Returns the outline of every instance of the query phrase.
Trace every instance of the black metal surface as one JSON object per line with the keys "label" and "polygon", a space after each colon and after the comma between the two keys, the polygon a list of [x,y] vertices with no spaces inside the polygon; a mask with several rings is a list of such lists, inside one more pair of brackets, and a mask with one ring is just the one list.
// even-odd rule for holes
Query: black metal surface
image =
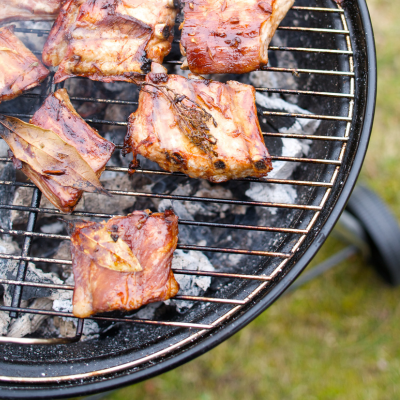
{"label": "black metal surface", "polygon": [[[145,379],[177,366],[209,350],[247,324],[273,302],[293,281],[315,254],[329,233],[344,207],[356,180],[365,154],[371,129],[375,102],[376,82],[376,67],[372,29],[364,0],[358,0],[358,4],[350,2],[345,6],[345,13],[351,35],[351,41],[355,55],[356,101],[349,140],[314,140],[312,147],[312,159],[335,160],[338,154],[336,144],[347,143],[346,151],[330,196],[322,209],[315,205],[323,188],[304,186],[300,202],[313,208],[292,210],[292,221],[283,238],[274,248],[274,252],[285,254],[289,244],[305,228],[301,221],[311,212],[320,212],[318,219],[282,272],[278,275],[250,302],[244,305],[218,326],[203,332],[196,339],[158,357],[155,364],[151,360],[134,367],[90,378],[85,377],[69,382],[50,379],[46,382],[30,383],[5,382],[1,384],[0,393],[1,398],[54,398],[69,397],[111,389]],[[139,330],[116,329],[95,341],[49,347],[35,345],[35,353],[28,347],[22,347],[11,344],[2,346],[3,359],[0,364],[3,375],[32,377],[39,368],[46,377],[71,374],[71,368],[78,373],[101,370],[111,366],[131,362],[140,353],[144,355],[161,351],[187,337],[191,333],[178,328],[165,330],[160,326],[146,332],[146,340],[137,337]],[[307,95],[308,100],[300,99],[304,106],[318,115],[343,115],[343,98],[331,98],[329,103],[321,104],[320,98]],[[211,305],[204,311],[196,304],[193,310],[176,321],[183,323],[187,320],[206,324],[233,307],[229,305]],[[303,163],[296,173],[295,179],[309,181],[324,182],[331,173],[331,165],[313,163]],[[240,299],[253,289],[257,281],[238,279],[236,283],[215,291],[212,296],[227,299]],[[337,81],[353,75],[346,72],[335,74],[312,74],[312,83],[317,91],[326,92],[347,82]],[[249,275],[267,275],[275,265],[269,258],[260,261],[250,262],[242,267]],[[342,124],[336,119],[323,122],[318,131],[318,136],[334,136]],[[303,71],[322,64],[317,55],[294,52],[304,64]],[[327,48],[344,46],[340,39],[320,37],[312,40],[313,47],[322,47],[320,42],[328,43]],[[334,54],[324,54],[322,63],[344,68]],[[318,19],[331,22],[334,27],[336,14],[324,11]],[[306,89],[311,85],[307,76],[299,76]],[[38,212],[38,205],[33,205],[25,211]],[[287,118],[287,116],[269,114],[274,118]],[[180,248],[197,248],[188,243]],[[288,207],[282,207],[282,212],[288,212]],[[332,6],[331,2],[325,0],[326,6]],[[302,6],[310,3],[298,1]],[[17,306],[11,311],[20,311]],[[275,131],[271,135],[280,136]]]}

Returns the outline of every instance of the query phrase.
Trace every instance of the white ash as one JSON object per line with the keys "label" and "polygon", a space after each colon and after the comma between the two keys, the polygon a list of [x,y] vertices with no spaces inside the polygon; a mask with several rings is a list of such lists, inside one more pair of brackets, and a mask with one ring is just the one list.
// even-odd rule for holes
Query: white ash
{"label": "white ash", "polygon": [[[179,218],[185,220],[194,220],[194,216],[198,214],[205,216],[216,217],[228,211],[235,212],[229,204],[209,203],[191,201],[169,200],[165,199],[159,202],[158,207],[159,211],[163,212],[171,207]],[[233,193],[228,189],[224,187],[216,185],[212,186],[206,181],[201,181],[200,186],[196,192],[192,194],[193,188],[190,184],[180,185],[170,194],[183,196],[206,197],[223,198],[221,199],[234,198]],[[239,213],[243,213],[243,209],[239,209]]]}
{"label": "white ash", "polygon": [[[264,183],[252,182],[245,194],[253,200],[258,201],[286,203],[292,204],[296,202],[297,196],[297,190],[291,185],[277,185]],[[257,104],[265,108],[275,110],[281,110],[292,113],[307,114],[311,113],[307,110],[303,109],[280,98],[273,98],[257,92],[256,97]],[[282,138],[282,156],[289,157],[297,157],[308,156],[309,150],[310,140],[303,140]],[[297,118],[292,126],[279,128],[279,132],[286,133],[314,135],[320,124],[320,120],[316,120],[301,118]],[[285,179],[290,178],[298,164],[294,162],[278,161],[273,161],[273,170],[269,173],[268,178]],[[269,208],[270,214],[277,214],[277,208]]]}
{"label": "white ash", "polygon": [[49,234],[57,234],[63,231],[65,227],[65,225],[63,222],[59,221],[56,222],[42,226],[40,229],[41,232]]}
{"label": "white ash", "polygon": [[[15,319],[11,319],[7,313],[7,317],[0,320],[0,332],[6,332],[7,336],[18,337],[22,337],[28,334],[34,333],[48,316],[37,315],[33,314],[23,314]],[[66,297],[65,291],[52,289],[32,287],[25,286],[23,289],[21,300],[21,306],[30,308],[34,308],[47,310],[51,310],[53,301],[61,297]],[[64,283],[53,272],[45,273],[32,263],[28,263],[26,276],[26,280],[30,282],[35,282],[61,284]],[[18,262],[9,261],[0,263],[0,279],[15,279],[16,274],[18,267]],[[7,285],[3,284],[4,289],[3,302],[5,306],[11,306],[14,285]]]}
{"label": "white ash", "polygon": [[156,311],[163,303],[164,302],[154,302],[156,303],[151,303],[143,307],[137,311],[134,315],[134,317],[141,319],[153,319],[155,315]]}
{"label": "white ash", "polygon": [[0,140],[0,157],[8,157],[8,153],[9,147],[5,141],[4,140]]}
{"label": "white ash", "polygon": [[[54,311],[71,313],[73,308],[72,301],[73,291],[62,291],[65,292],[53,301],[52,307]],[[88,340],[94,338],[100,332],[100,328],[96,321],[86,319],[84,323],[83,332],[83,336],[81,340]],[[57,327],[60,332],[70,330],[71,322],[76,330],[77,322],[79,321],[75,318],[63,317],[59,317],[57,321]],[[72,273],[65,282],[66,285],[73,286],[74,284],[74,277]]]}

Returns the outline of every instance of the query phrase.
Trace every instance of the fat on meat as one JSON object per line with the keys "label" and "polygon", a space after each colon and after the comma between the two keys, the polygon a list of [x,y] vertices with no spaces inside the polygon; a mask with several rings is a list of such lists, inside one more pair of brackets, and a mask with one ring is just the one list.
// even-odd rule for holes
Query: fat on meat
{"label": "fat on meat", "polygon": [[51,20],[55,19],[64,0],[2,0],[1,3],[0,24],[8,22],[23,20]]}
{"label": "fat on meat", "polygon": [[[49,95],[39,110],[33,116],[30,123],[44,129],[53,131],[63,140],[75,148],[81,156],[99,177],[103,171],[115,148],[115,145],[99,135],[97,131],[88,125],[80,116],[76,111],[70,101],[67,91],[64,89],[59,89],[54,93]],[[36,184],[54,206],[66,213],[70,213],[74,210],[84,191],[75,188],[63,186],[51,179],[34,171],[28,164],[24,164],[22,168],[23,172]]]}
{"label": "fat on meat", "polygon": [[268,63],[268,47],[277,28],[284,17],[295,1],[292,0],[186,0],[184,6],[184,21],[182,25],[181,48],[182,54],[187,57],[182,66],[183,70],[189,68],[192,72],[200,74],[229,73],[236,73],[241,74],[264,68]]}
{"label": "fat on meat", "polygon": [[[195,76],[188,79],[182,76],[151,72],[147,75],[143,89],[140,93],[138,110],[129,117],[128,131],[125,141],[126,152],[133,152],[133,167],[137,166],[137,155],[140,155],[158,163],[163,169],[173,172],[182,172],[193,178],[203,178],[213,182],[222,182],[232,179],[248,177],[263,177],[272,169],[271,158],[265,145],[258,121],[255,100],[255,90],[252,86],[229,80],[226,84],[220,82],[201,79]],[[167,87],[175,93],[178,99],[186,96],[184,102],[187,107],[202,108],[214,118],[206,123],[209,130],[208,148],[196,144],[181,126],[174,104],[157,87]]]}
{"label": "fat on meat", "polygon": [[[73,299],[73,313],[76,317],[84,318],[94,314],[118,310],[127,311],[137,309],[148,303],[166,300],[176,295],[180,289],[171,269],[172,257],[177,245],[178,237],[178,218],[172,211],[168,210],[164,213],[153,213],[147,211],[136,211],[124,217],[115,217],[109,220],[105,224],[87,221],[79,221],[75,222],[71,232],[71,246],[73,269],[75,284]],[[85,229],[101,230],[105,227],[115,241],[125,241],[139,262],[142,270],[138,272],[122,272],[111,269],[104,265],[100,265],[82,245],[83,241],[82,235]]]}
{"label": "fat on meat", "polygon": [[54,82],[58,83],[72,76],[81,76],[106,82],[119,81],[134,81],[140,74],[148,72],[152,61],[162,63],[165,56],[170,52],[177,9],[175,8],[172,0],[67,0],[62,8],[45,44],[43,52],[43,62],[49,66],[59,66]]}
{"label": "fat on meat", "polygon": [[24,44],[17,37],[13,32],[14,26],[6,27],[0,29],[0,101],[10,100],[20,95],[24,91],[28,90],[37,86],[49,75],[49,72],[30,50],[26,48]]}

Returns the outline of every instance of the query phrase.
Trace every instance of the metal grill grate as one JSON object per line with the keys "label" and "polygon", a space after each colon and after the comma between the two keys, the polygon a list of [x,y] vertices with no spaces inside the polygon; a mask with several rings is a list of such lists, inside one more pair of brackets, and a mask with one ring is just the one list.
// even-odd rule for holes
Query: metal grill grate
{"label": "metal grill grate", "polygon": [[[336,129],[336,135],[305,135],[293,133],[263,132],[264,137],[319,141],[337,144],[339,149],[337,159],[289,157],[272,155],[273,161],[281,161],[332,166],[329,179],[321,180],[276,179],[270,178],[263,180],[252,178],[237,180],[243,182],[261,182],[283,185],[296,185],[319,189],[324,192],[308,204],[293,204],[239,200],[222,198],[198,197],[130,191],[110,190],[112,195],[221,204],[232,206],[241,205],[306,211],[312,213],[305,227],[299,228],[272,226],[260,226],[186,220],[180,219],[178,224],[191,226],[266,232],[282,235],[295,235],[296,239],[290,247],[281,252],[255,249],[202,246],[179,242],[177,249],[268,257],[278,261],[270,274],[245,274],[214,271],[174,270],[175,274],[254,281],[258,285],[243,298],[227,298],[180,295],[174,299],[197,302],[214,303],[231,306],[222,316],[207,324],[192,322],[149,320],[128,317],[117,318],[94,316],[89,319],[99,321],[166,326],[193,329],[197,332],[189,334],[187,338],[158,352],[135,361],[118,366],[93,372],[66,376],[27,378],[0,377],[0,380],[16,382],[56,382],[79,379],[97,375],[102,375],[130,368],[169,353],[175,349],[200,337],[208,330],[216,328],[231,316],[247,305],[278,276],[284,271],[285,267],[305,240],[316,223],[330,196],[332,189],[338,178],[349,139],[353,117],[355,90],[355,75],[353,63],[353,52],[345,16],[342,9],[339,5],[332,8],[310,7],[292,7],[298,13],[334,13],[338,15],[342,25],[340,29],[326,28],[313,28],[294,26],[281,26],[278,30],[299,32],[306,34],[343,35],[346,45],[346,50],[277,46],[270,46],[271,52],[304,52],[322,56],[330,54],[346,57],[347,70],[269,67],[264,70],[282,73],[320,75],[341,77],[348,80],[349,93],[342,93],[291,89],[256,87],[256,91],[286,95],[315,96],[322,99],[339,98],[348,101],[345,115],[322,115],[269,111],[262,111],[262,115],[270,117],[312,119],[342,123],[342,129]],[[0,254],[0,258],[19,261],[18,272],[14,279],[0,279],[0,283],[15,286],[11,307],[0,306],[0,311],[9,313],[14,319],[20,313],[41,314],[50,316],[73,317],[71,313],[34,309],[20,306],[23,288],[28,287],[46,288],[58,290],[73,290],[73,286],[31,282],[25,280],[28,262],[72,265],[72,261],[42,257],[31,256],[32,239],[37,238],[45,238],[49,240],[69,240],[68,236],[64,235],[36,232],[35,225],[39,215],[62,215],[57,209],[40,207],[41,194],[34,184],[26,182],[2,181],[0,185],[8,186],[32,188],[32,197],[29,205],[0,204],[0,208],[28,213],[28,220],[25,230],[14,230],[0,228],[0,234],[23,238],[22,251],[20,255]],[[63,344],[79,341],[82,335],[84,320],[79,320],[75,337],[50,339],[42,338],[22,338],[0,337],[0,342],[24,344]],[[133,106],[137,105],[136,101],[112,100],[88,97],[70,97],[73,102],[86,102]],[[48,94],[56,89],[49,77],[45,93],[25,93],[22,97],[39,102],[45,99]],[[143,168],[137,168],[136,173],[150,176],[159,175],[183,177],[183,174]],[[77,211],[71,214],[75,217],[95,218],[112,218],[115,214]],[[87,122],[96,125],[111,125],[125,127],[127,122],[86,118]],[[16,28],[15,32],[40,36],[49,34],[47,30]],[[127,174],[127,168],[107,166],[106,170]],[[24,119],[30,118],[32,114],[6,113]],[[171,60],[165,63],[180,65],[181,61]],[[12,161],[8,158],[0,158],[0,162],[6,163]],[[117,148],[121,149],[123,144],[118,144]]]}

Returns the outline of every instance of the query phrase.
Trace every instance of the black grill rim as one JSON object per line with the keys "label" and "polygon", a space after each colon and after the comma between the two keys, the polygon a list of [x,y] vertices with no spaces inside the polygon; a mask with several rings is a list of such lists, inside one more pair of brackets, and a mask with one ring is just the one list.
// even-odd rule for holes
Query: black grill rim
{"label": "black grill rim", "polygon": [[[32,384],[30,389],[23,389],[0,387],[0,399],[22,399],[65,398],[91,394],[114,389],[142,381],[177,367],[210,350],[231,336],[253,320],[274,302],[293,282],[313,258],[322,245],[337,221],[351,194],[362,166],[367,148],[372,127],[376,100],[377,74],[375,46],[372,27],[369,13],[365,0],[357,0],[356,4],[345,0],[344,8],[346,19],[354,24],[350,28],[356,28],[356,32],[351,32],[350,38],[355,52],[356,64],[361,71],[359,56],[356,51],[361,46],[366,50],[366,55],[361,60],[368,77],[366,84],[366,103],[363,107],[364,115],[359,117],[362,124],[360,139],[354,151],[352,164],[342,188],[338,188],[335,197],[331,202],[332,209],[323,224],[314,228],[315,232],[313,240],[308,240],[301,245],[298,251],[300,255],[297,260],[293,259],[286,269],[287,273],[278,283],[273,284],[249,305],[241,310],[240,314],[226,321],[223,325],[208,332],[199,340],[194,345],[183,347],[167,357],[159,359],[157,364],[150,365],[131,375],[126,370],[121,374],[112,374],[104,381],[54,389],[54,384],[45,389],[35,389]],[[336,182],[340,181],[339,177]]]}

